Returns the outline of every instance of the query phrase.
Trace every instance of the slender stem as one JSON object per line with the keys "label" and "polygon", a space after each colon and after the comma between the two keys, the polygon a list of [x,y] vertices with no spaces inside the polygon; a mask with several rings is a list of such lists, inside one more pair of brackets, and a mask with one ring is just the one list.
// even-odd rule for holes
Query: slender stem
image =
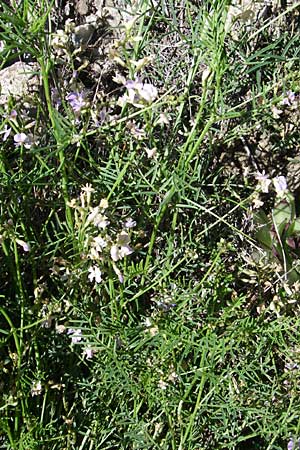
{"label": "slender stem", "polygon": [[59,167],[61,171],[62,177],[62,188],[66,211],[66,220],[69,227],[73,232],[73,222],[71,210],[68,204],[69,200],[68,189],[68,178],[66,170],[66,166],[64,150],[65,144],[61,141],[61,137],[59,133],[51,102],[50,90],[48,77],[50,69],[50,64],[48,60],[46,64],[41,58],[39,61],[41,68],[43,83],[48,112],[57,146],[59,159]]}

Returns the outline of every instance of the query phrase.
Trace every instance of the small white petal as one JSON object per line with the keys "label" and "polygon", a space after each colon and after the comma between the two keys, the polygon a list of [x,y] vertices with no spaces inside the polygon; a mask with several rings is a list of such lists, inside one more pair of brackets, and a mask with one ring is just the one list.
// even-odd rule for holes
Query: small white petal
{"label": "small white petal", "polygon": [[111,257],[113,261],[118,261],[120,259],[119,250],[118,246],[117,245],[113,245],[110,250]]}
{"label": "small white petal", "polygon": [[16,241],[21,247],[22,245],[22,247],[25,252],[29,252],[30,251],[30,247],[29,243],[26,242],[20,239],[16,239]]}
{"label": "small white petal", "polygon": [[121,272],[115,264],[113,264],[113,268],[118,277],[118,278],[121,284],[122,283],[124,282],[124,278]]}
{"label": "small white petal", "polygon": [[89,347],[88,347],[84,350],[83,355],[84,357],[85,355],[87,359],[92,359],[94,355],[94,350]]}
{"label": "small white petal", "polygon": [[133,253],[133,250],[127,245],[123,245],[125,246],[121,246],[121,248],[119,250],[119,254],[121,258],[123,258]]}
{"label": "small white petal", "polygon": [[88,278],[92,283],[95,278],[96,283],[100,283],[102,280],[102,274],[98,266],[93,266],[88,269],[89,273]]}

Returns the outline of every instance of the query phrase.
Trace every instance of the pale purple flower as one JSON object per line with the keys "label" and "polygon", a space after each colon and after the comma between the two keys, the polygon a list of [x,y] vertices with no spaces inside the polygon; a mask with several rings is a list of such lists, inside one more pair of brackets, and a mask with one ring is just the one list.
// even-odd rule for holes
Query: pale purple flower
{"label": "pale purple flower", "polygon": [[276,193],[278,197],[283,197],[287,191],[288,190],[286,178],[283,176],[280,176],[273,178],[273,183]]}
{"label": "pale purple flower", "polygon": [[284,105],[290,106],[295,102],[296,98],[296,96],[294,92],[289,90],[289,91],[286,92],[286,94],[281,103]]}
{"label": "pale purple flower", "polygon": [[23,146],[28,149],[31,148],[32,144],[32,140],[29,136],[22,132],[23,133],[19,133],[15,134],[14,138],[14,142],[16,146],[17,147],[24,145]]}
{"label": "pale purple flower", "polygon": [[296,443],[293,438],[290,438],[290,439],[287,446],[287,450],[293,450],[300,449],[300,439],[298,439]]}
{"label": "pale purple flower", "polygon": [[138,93],[140,96],[140,97],[144,99],[146,103],[150,104],[151,103],[155,100],[158,94],[157,89],[155,86],[149,83],[145,83],[140,87],[138,89]]}
{"label": "pale purple flower", "polygon": [[79,343],[82,339],[82,333],[81,329],[69,329],[67,333],[68,335],[72,335],[71,339],[73,344]]}
{"label": "pale purple flower", "polygon": [[130,229],[130,228],[134,228],[136,225],[136,221],[135,221],[130,217],[128,218],[127,218],[124,224],[124,227]]}
{"label": "pale purple flower", "polygon": [[142,108],[150,104],[157,98],[158,92],[155,86],[149,83],[143,83],[138,78],[134,80],[128,80],[125,82],[125,86],[127,89],[127,93],[122,96],[119,100],[119,105],[124,106],[127,102],[139,108]]}
{"label": "pale purple flower", "polygon": [[286,363],[285,365],[285,369],[289,371],[298,370],[299,370],[299,365],[297,363],[291,362],[290,363]]}
{"label": "pale purple flower", "polygon": [[105,121],[107,117],[108,112],[109,110],[105,107],[103,107],[99,112],[99,117],[100,121],[99,119],[100,124],[103,124]]}
{"label": "pale purple flower", "polygon": [[16,119],[18,115],[17,111],[13,109],[10,113],[4,114],[4,117],[10,120],[15,121],[15,119]]}
{"label": "pale purple flower", "polygon": [[69,94],[68,94],[66,98],[69,103],[71,106],[74,112],[77,116],[80,115],[81,111],[87,107],[89,103],[87,99],[86,94],[83,92],[73,92]]}
{"label": "pale purple flower", "polygon": [[9,114],[7,117],[11,120],[15,120],[16,119],[18,115],[17,111],[13,109]]}
{"label": "pale purple flower", "polygon": [[30,244],[20,239],[16,238],[16,242],[22,247],[25,252],[29,252],[31,248],[30,249]]}

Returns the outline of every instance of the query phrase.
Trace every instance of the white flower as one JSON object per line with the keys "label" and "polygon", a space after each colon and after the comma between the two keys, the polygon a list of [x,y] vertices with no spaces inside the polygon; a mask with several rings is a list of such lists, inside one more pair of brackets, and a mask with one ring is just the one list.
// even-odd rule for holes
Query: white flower
{"label": "white flower", "polygon": [[142,68],[150,63],[152,63],[154,59],[155,58],[151,55],[152,56],[147,56],[143,58],[136,61],[134,60],[130,60],[130,62],[134,67],[135,65],[135,71],[137,72],[141,70]]}
{"label": "white flower", "polygon": [[96,283],[100,283],[102,280],[102,274],[98,266],[94,265],[96,266],[93,266],[88,269],[89,273],[88,277],[91,282],[95,279]]}
{"label": "white flower", "polygon": [[51,44],[54,48],[59,49],[66,48],[68,43],[69,38],[68,37],[66,33],[62,30],[58,29],[60,30],[57,30],[55,35],[53,35]]}
{"label": "white flower", "polygon": [[147,332],[153,337],[158,334],[159,330],[158,326],[154,324],[152,324],[151,319],[148,317],[146,317],[143,322],[143,325],[147,328],[143,331]]}
{"label": "white flower", "polygon": [[94,355],[94,353],[95,353],[93,349],[89,347],[85,348],[83,352],[83,356],[84,356],[88,359],[92,359]]}
{"label": "white flower", "polygon": [[90,259],[95,260],[99,260],[100,256],[97,250],[93,247],[91,247],[89,255]]}
{"label": "white flower", "polygon": [[108,204],[108,200],[106,198],[102,198],[104,199],[101,199],[99,206],[101,209],[107,209],[109,205]]}
{"label": "white flower", "polygon": [[91,187],[91,185],[87,183],[84,187],[81,188],[81,191],[86,194],[87,201],[87,205],[89,205],[91,200],[91,196],[95,191],[95,189]]}
{"label": "white flower", "polygon": [[164,125],[168,125],[170,124],[170,120],[169,119],[165,113],[160,113],[159,117],[156,123],[155,124],[155,125],[159,125],[159,124],[163,126]]}
{"label": "white flower", "polygon": [[93,208],[87,219],[87,223],[89,224],[89,223],[93,222],[94,225],[99,228],[104,229],[108,226],[110,222],[107,220],[107,216],[100,214],[99,210],[99,206],[98,206],[94,208]]}
{"label": "white flower", "polygon": [[287,182],[285,177],[283,176],[280,176],[273,178],[273,183],[276,193],[278,197],[283,197],[287,191]]}
{"label": "white flower", "polygon": [[269,191],[269,185],[271,184],[271,180],[269,178],[267,174],[266,176],[263,170],[263,173],[259,173],[259,171],[255,177],[258,182],[258,186],[260,190],[264,193],[268,193]]}
{"label": "white flower", "polygon": [[169,374],[168,379],[168,381],[172,381],[170,382],[175,383],[178,379],[179,378],[176,372],[174,371],[173,371]]}
{"label": "white flower", "polygon": [[152,103],[156,98],[158,94],[157,90],[155,86],[149,83],[145,83],[143,84],[139,84],[138,88],[137,86],[137,91],[140,96],[140,97],[144,99],[146,103]]}
{"label": "white flower", "polygon": [[67,328],[63,325],[58,325],[58,323],[55,327],[56,332],[59,334],[61,334],[65,333],[66,329]]}
{"label": "white flower", "polygon": [[118,236],[116,244],[112,245],[110,252],[111,256],[111,257],[115,262],[134,252],[128,244],[130,243],[130,238],[128,234],[124,231],[122,231]]}
{"label": "white flower", "polygon": [[157,148],[155,147],[151,149],[146,148],[147,157],[150,159],[151,158],[155,157],[157,153]]}
{"label": "white flower", "polygon": [[152,323],[149,317],[146,317],[143,322],[143,324],[146,325],[144,326],[148,328],[152,326]]}
{"label": "white flower", "polygon": [[113,260],[114,261],[119,261],[117,260],[121,259],[119,252],[119,247],[117,245],[113,245],[111,248],[110,252],[111,256],[111,257]]}
{"label": "white flower", "polygon": [[98,227],[99,228],[104,229],[111,223],[107,220],[107,216],[103,215],[98,215],[94,220],[94,225]]}
{"label": "white flower", "polygon": [[163,390],[166,390],[168,386],[168,385],[165,381],[161,380],[158,382],[158,387]]}
{"label": "white flower", "polygon": [[143,128],[139,128],[134,121],[130,121],[128,122],[127,122],[126,126],[129,130],[132,135],[138,140],[142,140],[146,138],[146,133],[144,129]]}
{"label": "white flower", "polygon": [[96,251],[100,253],[101,253],[103,249],[107,246],[107,242],[100,236],[98,236],[93,239],[93,243],[92,244]]}
{"label": "white flower", "polygon": [[31,395],[34,396],[40,395],[42,392],[42,386],[41,381],[37,381],[33,383],[31,390]]}
{"label": "white flower", "polygon": [[253,200],[253,209],[258,209],[263,206],[264,202],[260,200],[261,199],[255,197]]}
{"label": "white flower", "polygon": [[91,211],[87,218],[87,222],[88,224],[94,221],[94,220],[99,213],[99,208],[98,206],[96,207],[91,209]]}
{"label": "white flower", "polygon": [[3,134],[3,136],[2,140],[5,142],[8,138],[11,132],[11,128],[6,125],[8,124],[5,124],[4,128],[0,133],[1,134]]}

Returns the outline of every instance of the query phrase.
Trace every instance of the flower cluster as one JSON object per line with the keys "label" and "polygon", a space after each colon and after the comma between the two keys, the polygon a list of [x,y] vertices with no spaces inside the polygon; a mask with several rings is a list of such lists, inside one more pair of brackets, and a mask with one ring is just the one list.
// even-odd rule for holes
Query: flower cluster
{"label": "flower cluster", "polygon": [[269,193],[269,188],[273,185],[274,190],[278,199],[284,198],[288,192],[288,188],[286,178],[283,176],[278,176],[271,179],[264,171],[261,173],[259,172],[254,176],[257,181],[257,185],[256,190],[254,194],[253,201],[254,209],[261,207],[263,204],[259,197],[259,193]]}
{"label": "flower cluster", "polygon": [[[17,120],[18,114],[16,110],[11,110],[11,112],[4,115],[5,120],[4,124],[3,129],[0,130],[0,137],[2,134],[2,141],[5,143],[12,134],[13,128],[20,128],[20,125]],[[34,138],[33,138],[32,134],[27,134],[23,132],[18,132],[13,135],[14,144],[16,148],[20,147],[24,147],[25,149],[29,149],[33,146],[34,142]],[[31,128],[35,123],[33,120],[33,122],[26,124],[26,126],[21,128]]]}
{"label": "flower cluster", "polygon": [[89,106],[89,102],[87,98],[87,96],[85,92],[71,92],[71,93],[67,95],[66,100],[68,101],[74,112],[76,117],[79,117],[82,112],[83,111]]}
{"label": "flower cluster", "polygon": [[156,87],[149,83],[143,83],[138,77],[134,80],[127,80],[124,84],[128,91],[119,99],[118,104],[123,107],[126,104],[131,104],[138,108],[143,108],[149,105],[154,102],[157,97],[158,93]]}
{"label": "flower cluster", "polygon": [[67,331],[67,336],[68,334],[71,338],[71,342],[73,345],[80,344],[84,347],[82,352],[82,356],[88,360],[93,358],[96,352],[96,350],[89,345],[86,341],[81,329],[77,329],[69,328]]}
{"label": "flower cluster", "polygon": [[289,90],[284,93],[284,94],[280,102],[276,105],[274,103],[271,108],[272,114],[275,119],[279,119],[284,112],[284,111],[289,110],[296,110],[299,108],[300,96],[300,95],[290,90]]}
{"label": "flower cluster", "polygon": [[294,92],[289,90],[290,91],[287,91],[281,103],[282,105],[291,106],[295,104],[298,100],[299,98]]}
{"label": "flower cluster", "polygon": [[133,249],[130,245],[130,230],[136,226],[136,222],[130,217],[123,222],[121,227],[115,223],[115,219],[109,215],[108,210],[109,205],[107,199],[102,199],[97,206],[93,206],[92,201],[92,196],[95,191],[89,184],[82,188],[79,200],[73,199],[68,205],[75,210],[75,223],[77,231],[78,242],[82,250],[81,257],[85,260],[91,261],[88,270],[88,278],[90,282],[101,283],[104,273],[110,265],[118,277],[121,283],[125,280],[116,263],[133,253]]}

